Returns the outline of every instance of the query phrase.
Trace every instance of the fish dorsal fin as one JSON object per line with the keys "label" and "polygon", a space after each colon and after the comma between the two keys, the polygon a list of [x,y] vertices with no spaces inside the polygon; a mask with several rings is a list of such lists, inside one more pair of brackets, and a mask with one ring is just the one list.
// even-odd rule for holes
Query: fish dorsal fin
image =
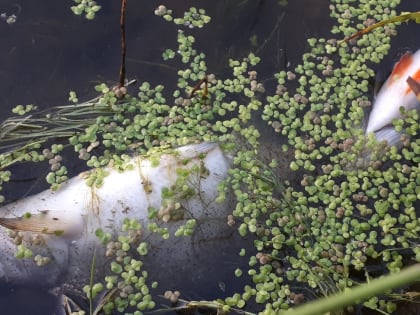
{"label": "fish dorsal fin", "polygon": [[21,217],[13,218],[0,218],[0,225],[12,230],[23,231],[28,231],[38,233],[60,236],[73,236],[82,232],[83,226],[82,216],[78,219],[76,214],[71,217],[64,212],[59,212],[47,210],[44,210],[34,214],[27,213]]}
{"label": "fish dorsal fin", "polygon": [[395,82],[399,80],[413,63],[413,54],[410,52],[406,52],[395,65],[391,74],[390,77],[388,84],[391,85]]}
{"label": "fish dorsal fin", "polygon": [[204,156],[216,147],[217,147],[217,143],[213,142],[203,142],[201,143],[188,145],[181,147],[177,148],[176,151],[178,151],[180,155],[180,158],[185,159],[189,159],[198,158],[202,155],[205,155]]}

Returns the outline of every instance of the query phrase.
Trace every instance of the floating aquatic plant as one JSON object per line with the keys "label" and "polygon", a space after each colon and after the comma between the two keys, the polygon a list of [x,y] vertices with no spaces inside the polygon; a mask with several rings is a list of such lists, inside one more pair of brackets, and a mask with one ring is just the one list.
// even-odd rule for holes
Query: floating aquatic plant
{"label": "floating aquatic plant", "polygon": [[[337,45],[337,40],[320,38],[307,40],[312,49],[303,56],[303,63],[292,72],[281,71],[277,75],[278,82],[277,95],[268,96],[264,110],[263,117],[276,131],[288,138],[287,150],[292,150],[295,157],[290,163],[291,170],[301,175],[301,181],[289,186],[283,194],[289,198],[279,198],[280,205],[266,215],[266,222],[259,220],[261,208],[257,206],[250,210],[255,201],[249,203],[246,211],[233,212],[244,218],[244,223],[250,232],[257,232],[259,223],[265,233],[255,245],[261,257],[269,257],[258,264],[255,258],[250,259],[250,271],[257,289],[253,293],[257,302],[265,303],[266,310],[286,308],[303,300],[295,300],[296,296],[305,292],[298,288],[300,283],[305,283],[311,288],[314,295],[328,294],[345,289],[366,280],[365,275],[397,272],[404,266],[404,257],[417,256],[417,216],[415,210],[416,196],[418,188],[418,165],[419,157],[415,152],[418,145],[418,139],[407,140],[401,154],[394,147],[385,153],[371,137],[366,141],[361,127],[365,115],[363,107],[369,105],[367,79],[373,75],[373,70],[368,67],[370,62],[379,62],[389,49],[390,35],[395,33],[393,25],[389,25],[385,32],[368,34],[345,47]],[[352,5],[334,0],[330,6],[332,17],[337,18],[339,24],[333,27],[332,32],[345,37],[355,32],[354,25],[358,21],[371,23],[377,17],[361,2]],[[395,309],[395,304],[385,299],[370,299],[364,306],[391,312]],[[418,129],[417,112],[410,111],[407,118],[395,123],[405,125],[398,130]],[[378,5],[375,14],[392,17],[396,14],[391,8]],[[297,80],[297,88],[291,91],[287,87],[287,80]],[[367,166],[365,150],[374,151]],[[363,271],[361,278],[357,271]]]}
{"label": "floating aquatic plant", "polygon": [[[162,56],[165,62],[175,62],[179,69],[177,86],[170,101],[163,85],[152,86],[147,82],[142,82],[136,95],[120,95],[113,89],[103,84],[96,88],[102,95],[90,102],[58,107],[40,113],[32,107],[19,106],[13,111],[20,116],[8,119],[0,127],[2,149],[7,150],[1,156],[1,184],[9,180],[11,173],[4,168],[18,162],[49,160],[52,168],[46,179],[55,190],[67,177],[66,167],[61,165],[60,154],[69,145],[89,167],[98,168],[109,165],[122,170],[127,167],[126,152],[146,153],[161,148],[201,141],[217,141],[234,150],[232,167],[229,178],[219,187],[220,201],[234,194],[236,204],[227,222],[232,225],[237,222],[239,235],[253,234],[255,251],[249,258],[249,268],[235,269],[236,277],[249,277],[250,281],[241,292],[216,302],[186,303],[187,307],[205,306],[224,311],[245,310],[252,300],[265,312],[284,310],[320,296],[335,293],[384,274],[398,272],[412,259],[420,261],[418,210],[420,143],[417,135],[419,114],[415,111],[404,112],[403,118],[394,122],[395,129],[403,132],[404,144],[402,150],[377,143],[373,136],[365,136],[362,125],[371,103],[369,80],[374,74],[373,66],[389,52],[392,36],[396,35],[396,26],[379,20],[398,21],[416,18],[418,13],[398,16],[395,10],[399,1],[363,1],[353,2],[332,0],[330,6],[331,17],[336,23],[332,29],[330,38],[308,38],[309,51],[302,56],[302,62],[292,71],[281,70],[274,74],[277,81],[276,91],[266,90],[256,71],[260,58],[252,53],[242,60],[228,60],[232,72],[229,78],[224,79],[208,72],[205,54],[194,47],[196,38],[189,33],[189,29],[202,27],[211,20],[204,10],[192,8],[179,18],[173,17],[172,10],[160,5],[154,13],[177,26],[177,47],[164,50]],[[107,250],[115,259],[111,264],[112,274],[106,276],[103,284],[91,283],[85,288],[90,300],[103,289],[114,290],[117,286],[119,297],[107,296],[108,302],[102,306],[105,312],[124,311],[127,307],[137,305],[139,312],[154,307],[148,288],[133,286],[133,279],[145,282],[147,273],[135,274],[141,271],[141,261],[128,255],[131,246],[130,237],[121,235],[116,242],[97,230],[97,236],[107,244]],[[288,162],[292,175],[289,180],[279,169],[279,161],[261,162],[266,154],[261,138],[266,125],[280,138],[282,152],[293,156]],[[366,307],[392,313],[397,305],[385,295],[363,302]],[[174,189],[162,191],[169,205],[174,194],[191,194],[191,188],[181,181]],[[151,214],[165,221],[175,218],[178,212],[151,208]],[[190,235],[197,223],[192,219],[177,230],[176,235]],[[92,185],[100,184],[107,176],[97,171],[88,179]],[[169,233],[154,223],[148,228],[167,238]],[[143,256],[149,251],[145,242],[136,245],[136,253]],[[265,126],[255,126],[254,121],[260,114]],[[22,246],[18,254],[30,258],[30,253]],[[77,103],[77,96],[72,92],[69,98]],[[383,32],[372,31],[378,26],[384,26]],[[58,138],[65,140],[57,144],[49,141]],[[239,256],[250,255],[244,247]]]}
{"label": "floating aquatic plant", "polygon": [[74,1],[76,5],[72,6],[71,5],[71,9],[74,14],[79,15],[85,14],[85,18],[89,20],[93,20],[95,18],[95,14],[101,9],[101,6],[96,3],[98,2],[91,0],[72,0]]}

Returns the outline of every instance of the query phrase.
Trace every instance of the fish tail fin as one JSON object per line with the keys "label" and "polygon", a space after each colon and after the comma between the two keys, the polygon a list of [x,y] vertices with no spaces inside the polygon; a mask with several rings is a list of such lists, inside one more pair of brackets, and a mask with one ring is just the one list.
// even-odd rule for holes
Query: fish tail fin
{"label": "fish tail fin", "polygon": [[400,132],[396,131],[394,127],[390,126],[381,129],[375,132],[374,132],[377,142],[382,142],[386,141],[388,147],[394,146],[398,148],[399,149],[403,146],[403,142],[401,137],[402,135]]}
{"label": "fish tail fin", "polygon": [[376,165],[377,162],[382,160],[382,157],[393,147],[397,147],[399,150],[404,144],[404,138],[403,134],[399,132],[392,126],[386,126],[378,131],[365,134],[364,138],[360,138],[357,140],[362,142],[354,152],[356,157],[357,158],[349,160],[343,160],[344,165],[346,170],[356,170],[365,169],[372,165]]}

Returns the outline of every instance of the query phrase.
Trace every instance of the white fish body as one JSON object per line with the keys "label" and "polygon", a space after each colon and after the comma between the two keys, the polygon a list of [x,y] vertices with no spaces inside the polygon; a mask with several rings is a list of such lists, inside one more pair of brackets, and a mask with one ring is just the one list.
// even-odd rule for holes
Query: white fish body
{"label": "white fish body", "polygon": [[396,144],[399,140],[398,134],[392,126],[393,119],[401,118],[400,107],[404,107],[407,111],[419,107],[419,101],[409,84],[406,82],[409,77],[420,83],[420,49],[417,52],[413,54],[408,52],[402,56],[398,63],[396,63],[391,74],[380,90],[373,105],[372,111],[371,111],[366,129],[366,134],[374,132],[378,141],[387,140],[390,145]]}
{"label": "white fish body", "polygon": [[[230,162],[216,143],[202,143],[178,148],[172,152],[153,157],[136,157],[131,160],[134,168],[121,172],[110,169],[105,169],[109,174],[104,178],[103,185],[98,188],[88,186],[84,177],[90,173],[83,173],[79,176],[71,179],[56,192],[48,190],[23,199],[0,208],[0,251],[0,282],[16,284],[37,284],[42,278],[45,286],[56,286],[63,282],[86,283],[94,248],[102,248],[94,232],[99,228],[114,235],[120,231],[124,217],[139,219],[145,226],[149,221],[148,217],[150,206],[156,209],[171,206],[162,202],[162,189],[176,187],[181,172],[188,175],[181,185],[193,188],[195,195],[185,198],[175,196],[173,202],[180,202],[185,210],[185,217],[194,217],[199,223],[203,237],[211,237],[227,228],[226,219],[229,209],[226,205],[214,202],[218,195],[217,186],[227,176]],[[192,255],[191,240],[164,240],[157,238],[156,248],[152,255],[156,259],[161,259],[167,255],[172,255],[171,259],[180,261],[189,259],[188,255]],[[38,267],[33,259],[15,259],[17,234],[23,239],[22,243],[33,251],[34,255],[50,257],[51,261],[44,266]],[[167,226],[178,226],[186,220],[172,223],[168,221]],[[10,230],[14,230],[15,240],[10,237]],[[170,250],[177,243],[177,250]],[[157,157],[160,164],[155,166]]]}

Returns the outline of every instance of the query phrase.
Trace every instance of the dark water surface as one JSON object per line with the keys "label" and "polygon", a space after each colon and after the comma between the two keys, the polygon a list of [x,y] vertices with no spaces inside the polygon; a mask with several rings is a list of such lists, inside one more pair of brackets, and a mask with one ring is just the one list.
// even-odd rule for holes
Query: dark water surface
{"label": "dark water surface", "polygon": [[[18,104],[35,104],[42,108],[66,104],[69,90],[75,90],[80,100],[86,100],[95,96],[94,86],[102,81],[111,85],[117,81],[120,62],[119,1],[101,1],[102,9],[91,22],[70,12],[71,1],[43,0],[0,0],[0,13],[17,16],[16,22],[10,25],[0,19],[0,120],[6,119],[10,114],[11,108]],[[227,58],[241,58],[257,48],[263,61],[260,67],[261,77],[269,79],[274,71],[294,67],[301,59],[301,55],[307,48],[307,37],[326,36],[330,26],[328,0],[294,0],[285,8],[280,7],[276,1],[252,0],[225,1],[219,0],[193,1],[181,0],[173,1],[129,0],[127,18],[127,77],[167,86],[169,91],[175,84],[176,68],[166,67],[160,57],[164,48],[176,48],[176,27],[153,14],[154,9],[161,4],[166,4],[178,17],[191,6],[204,7],[213,20],[204,30],[194,30],[198,48],[207,54],[209,72],[221,75],[227,72]],[[0,287],[0,315],[46,315],[53,314],[56,301],[46,290],[23,288]],[[420,26],[410,23],[399,28],[399,36],[395,39],[394,52],[383,61],[381,74],[384,79],[397,59],[396,54],[409,50],[417,50],[419,43]],[[42,178],[48,170],[48,165],[41,167],[37,164],[16,175],[6,195],[11,199],[39,190],[37,178]],[[220,295],[220,288],[210,288],[208,296],[199,296],[205,300]],[[402,10],[419,10],[414,1],[403,1],[405,6]],[[258,35],[258,48],[252,47],[248,38]],[[226,260],[234,263],[238,253],[235,249]],[[234,286],[227,291],[236,291]],[[74,174],[78,171],[75,165]]]}

